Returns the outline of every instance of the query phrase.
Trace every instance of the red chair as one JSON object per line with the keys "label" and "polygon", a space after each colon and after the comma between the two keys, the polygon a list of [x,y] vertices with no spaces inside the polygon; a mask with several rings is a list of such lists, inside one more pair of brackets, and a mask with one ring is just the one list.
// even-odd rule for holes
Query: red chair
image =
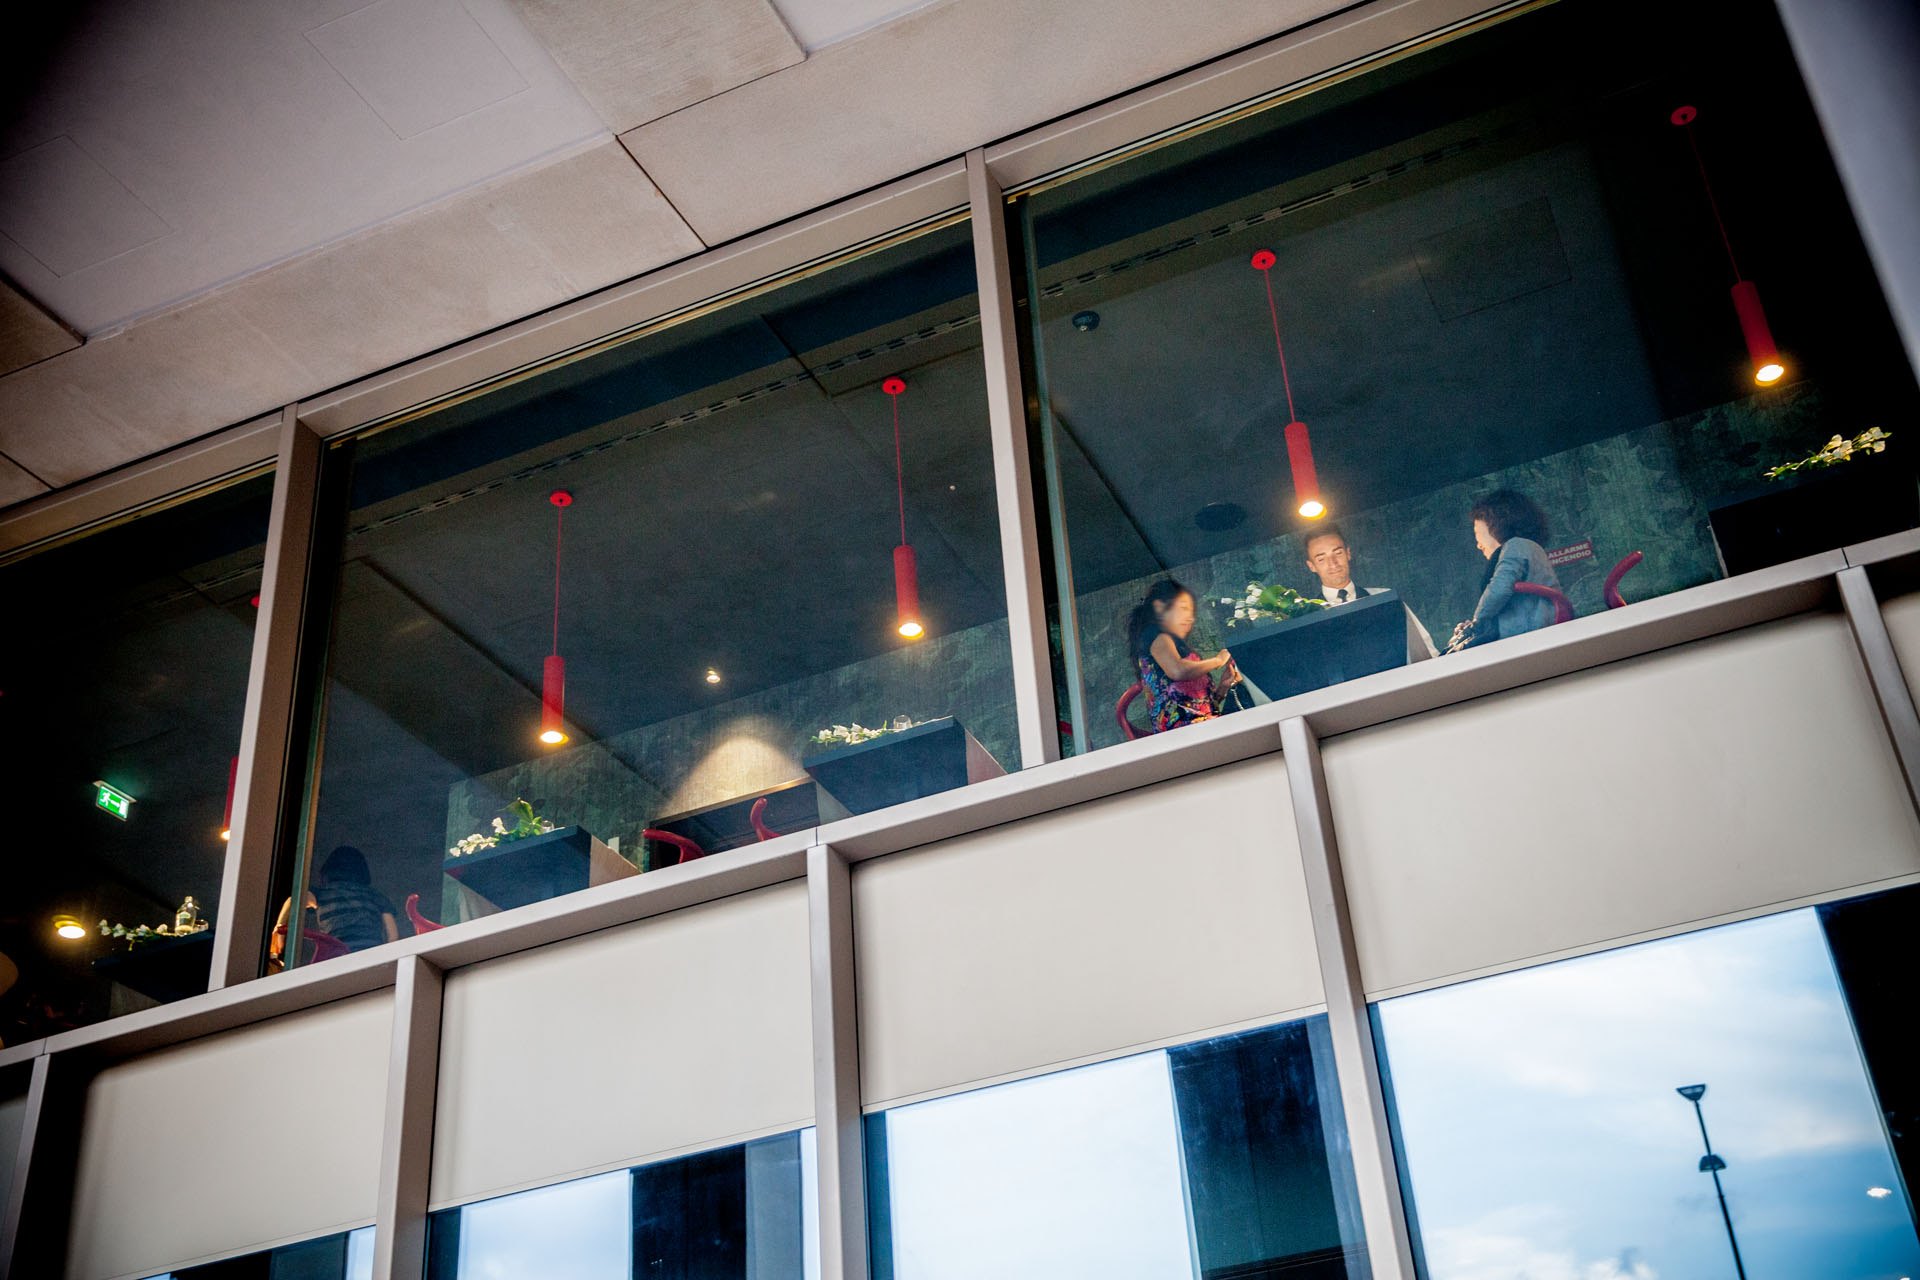
{"label": "red chair", "polygon": [[[333,935],[321,932],[314,928],[302,931],[303,957],[301,964],[312,964],[341,957],[350,953],[351,949],[345,942]],[[287,925],[277,925],[273,933],[275,954],[284,957],[287,934]]]}
{"label": "red chair", "polygon": [[404,904],[405,911],[413,926],[416,936],[445,928],[443,924],[434,922],[424,916],[419,909],[420,894],[416,892],[409,895]]}
{"label": "red chair", "polygon": [[1552,603],[1555,611],[1553,623],[1558,624],[1573,620],[1577,615],[1571,600],[1563,593],[1553,588],[1529,582],[1519,582],[1514,584],[1514,592],[1548,600]]}
{"label": "red chair", "polygon": [[1604,582],[1602,595],[1606,608],[1611,609],[1622,607],[1627,603],[1619,592],[1618,587],[1621,580],[1628,572],[1642,563],[1644,556],[1641,551],[1636,550],[1621,559],[1608,574]]}
{"label": "red chair", "polygon": [[1121,695],[1114,708],[1115,717],[1125,740],[1135,740],[1148,735],[1149,731],[1137,728],[1130,720],[1127,713],[1130,706],[1144,691],[1143,683],[1135,682]]}
{"label": "red chair", "polygon": [[763,820],[769,801],[766,796],[755,801],[750,810],[750,821],[759,840],[763,842],[777,838],[783,834],[772,829]]}
{"label": "red chair", "polygon": [[674,863],[667,865],[678,865],[707,855],[707,851],[691,839],[671,832],[650,828],[644,830],[642,834],[644,839],[667,845],[676,849],[679,855]]}

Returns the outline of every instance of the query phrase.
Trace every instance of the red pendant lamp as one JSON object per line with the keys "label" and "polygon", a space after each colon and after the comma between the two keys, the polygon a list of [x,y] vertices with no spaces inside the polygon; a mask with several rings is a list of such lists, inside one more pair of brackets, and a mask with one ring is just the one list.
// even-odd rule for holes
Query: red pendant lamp
{"label": "red pendant lamp", "polygon": [[1693,105],[1681,105],[1670,114],[1670,121],[1686,135],[1735,280],[1730,291],[1733,304],[1751,359],[1755,384],[1770,387],[1782,380],[1786,369],[1772,337],[1756,284],[1742,275],[1695,136],[1691,127],[1699,112]]}
{"label": "red pendant lamp", "polygon": [[1293,481],[1297,512],[1304,519],[1319,519],[1326,514],[1327,508],[1318,484],[1308,428],[1295,411],[1270,272],[1278,260],[1272,250],[1262,249],[1253,254],[1250,265],[1261,273],[1265,286],[1274,336],[1290,417],[1284,434]]}
{"label": "red pendant lamp", "polygon": [[561,567],[564,515],[565,509],[572,504],[573,496],[567,490],[554,490],[548,500],[556,509],[556,539],[552,636],[552,652],[544,659],[542,689],[542,719],[538,741],[549,747],[563,745],[569,740],[564,728],[564,703],[565,663],[558,649]]}
{"label": "red pendant lamp", "polygon": [[905,381],[896,375],[882,382],[882,389],[891,401],[896,460],[896,474],[900,527],[900,541],[893,553],[897,609],[897,632],[905,639],[919,639],[926,633],[921,617],[915,553],[907,539],[904,503],[904,480],[899,417],[899,398],[906,389]]}
{"label": "red pendant lamp", "polygon": [[240,760],[239,755],[231,757],[221,829],[219,833],[221,841],[230,841],[231,835],[233,808],[237,779],[237,771]]}

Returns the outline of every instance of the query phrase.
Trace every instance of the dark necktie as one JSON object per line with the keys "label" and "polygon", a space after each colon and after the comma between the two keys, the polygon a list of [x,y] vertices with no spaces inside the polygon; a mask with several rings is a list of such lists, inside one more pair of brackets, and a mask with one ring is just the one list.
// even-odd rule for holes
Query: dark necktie
{"label": "dark necktie", "polygon": [[1339,588],[1335,594],[1335,604],[1343,604],[1348,601],[1350,588]]}

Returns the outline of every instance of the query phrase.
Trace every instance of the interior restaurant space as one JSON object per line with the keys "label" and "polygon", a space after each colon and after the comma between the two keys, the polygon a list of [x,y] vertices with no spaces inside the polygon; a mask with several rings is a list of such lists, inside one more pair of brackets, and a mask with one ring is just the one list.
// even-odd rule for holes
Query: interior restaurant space
{"label": "interior restaurant space", "polygon": [[[0,512],[0,1272],[83,1280],[1165,1280],[1914,1280],[1920,1079],[1909,1063],[1920,900],[1920,416],[1913,292],[1800,0],[1389,0],[1298,6],[1223,47],[1045,95],[1007,36],[975,74],[1033,109],[881,175],[853,123],[818,160],[846,174],[793,208],[701,194],[753,167],[796,181],[756,145],[846,53],[786,31],[792,60],[624,128],[578,79],[641,74],[583,37],[613,0],[379,0],[335,21],[472,19],[558,84],[688,239],[655,263],[377,362]],[[1004,0],[938,0],[835,38],[900,78],[926,77],[911,41]],[[683,178],[654,140],[716,110],[747,118]],[[489,227],[531,215],[485,187]],[[769,15],[802,0],[688,7]]]}
{"label": "interior restaurant space", "polygon": [[[1778,27],[1703,10],[1563,4],[1288,94],[1016,193],[1004,205],[1026,404],[1059,753],[1067,757],[1920,524],[1914,466],[1900,432],[1920,398]],[[277,972],[1019,771],[1021,760],[971,222],[955,213],[334,439],[323,460],[286,801],[261,971]],[[203,990],[230,814],[272,479],[270,471],[7,565],[8,595],[35,602],[35,626],[6,629],[4,749],[24,807],[56,812],[70,852],[9,871],[7,1039],[24,1039]]]}

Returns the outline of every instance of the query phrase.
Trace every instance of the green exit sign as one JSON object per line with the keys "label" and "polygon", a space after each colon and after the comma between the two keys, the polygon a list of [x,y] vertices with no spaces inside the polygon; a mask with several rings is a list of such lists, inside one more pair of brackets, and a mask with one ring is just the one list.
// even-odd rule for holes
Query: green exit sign
{"label": "green exit sign", "polygon": [[112,787],[105,782],[96,780],[94,784],[96,789],[95,800],[96,807],[107,812],[124,821],[129,817],[131,805],[134,801],[133,797]]}

